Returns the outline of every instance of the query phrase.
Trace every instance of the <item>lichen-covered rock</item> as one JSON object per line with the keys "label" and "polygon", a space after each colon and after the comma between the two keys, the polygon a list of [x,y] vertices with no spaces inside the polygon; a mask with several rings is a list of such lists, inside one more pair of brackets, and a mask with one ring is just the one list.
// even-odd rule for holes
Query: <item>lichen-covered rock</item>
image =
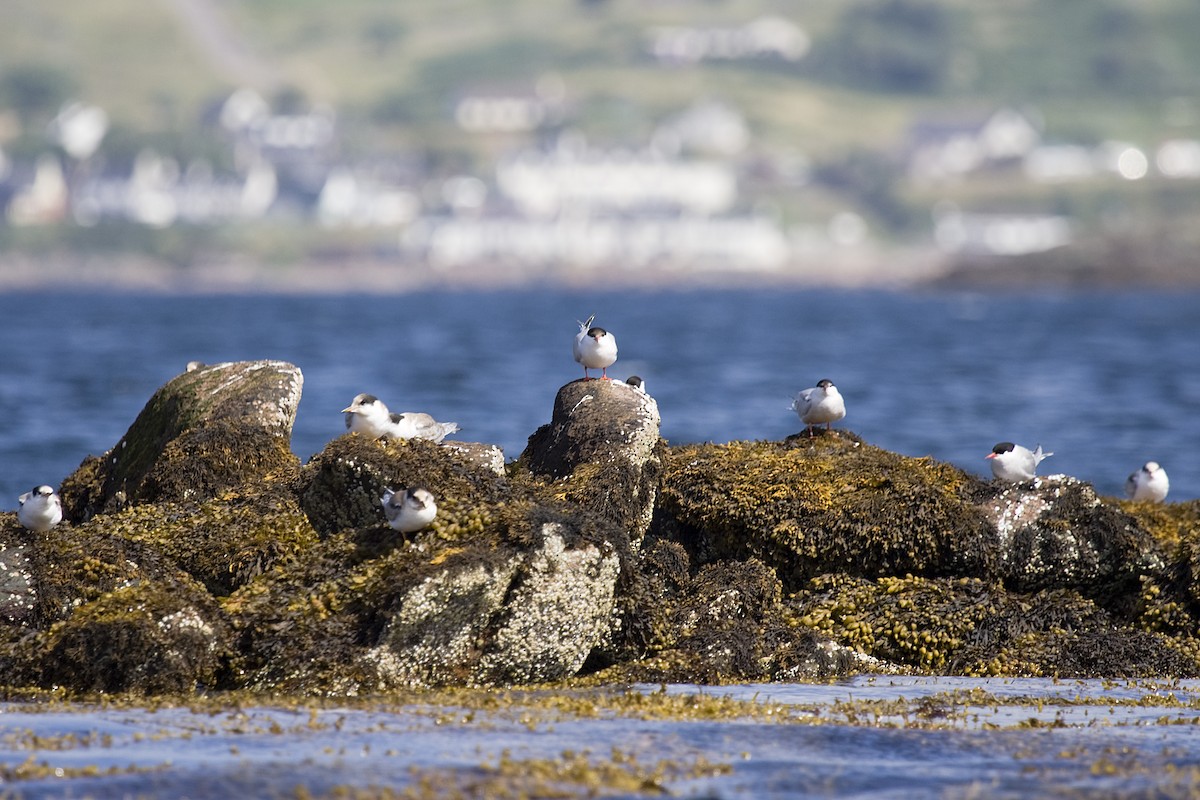
{"label": "lichen-covered rock", "polygon": [[[166,499],[206,499],[219,490],[290,468],[296,462],[287,449],[302,389],[302,374],[294,365],[278,361],[248,361],[205,366],[182,373],[157,390],[121,440],[102,459],[88,459],[64,482],[60,492],[69,521],[81,522],[99,513],[162,497]],[[278,446],[263,448],[264,432],[278,439]],[[187,433],[188,438],[171,449],[172,442]],[[179,465],[188,458],[194,463],[183,469]],[[174,466],[159,464],[165,455]]]}
{"label": "lichen-covered rock", "polygon": [[996,574],[1013,590],[1031,592],[1049,588],[1076,588],[1091,596],[1104,597],[1108,603],[1118,603],[1136,593],[1140,574],[1161,573],[1167,560],[1151,535],[1137,526],[1136,520],[1114,505],[1102,503],[1090,484],[1062,475],[1036,478],[1032,482],[1007,485],[998,495],[982,504],[998,535],[999,557]]}
{"label": "lichen-covered rock", "polygon": [[816,575],[833,572],[867,576],[913,573],[932,575],[986,574],[994,568],[997,535],[973,500],[983,482],[952,466],[924,458],[910,458],[873,447],[847,431],[831,431],[811,438],[801,434],[782,442],[732,442],[726,445],[704,444],[670,448],[655,528],[680,539],[698,563],[755,558],[775,568],[786,591],[795,591]]}

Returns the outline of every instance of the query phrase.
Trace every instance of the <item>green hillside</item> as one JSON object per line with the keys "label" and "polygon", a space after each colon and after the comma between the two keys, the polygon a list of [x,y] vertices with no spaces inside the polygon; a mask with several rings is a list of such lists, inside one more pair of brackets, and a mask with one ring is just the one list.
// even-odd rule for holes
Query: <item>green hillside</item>
{"label": "green hillside", "polygon": [[[1042,141],[1090,144],[1121,139],[1149,149],[1168,139],[1200,137],[1200,5],[1192,0],[764,0],[440,0],[436,2],[373,0],[104,0],[8,0],[0,37],[0,148],[12,158],[32,158],[45,147],[45,125],[64,99],[79,98],[107,109],[113,124],[103,146],[110,163],[129,158],[146,144],[177,157],[227,158],[200,126],[203,114],[239,86],[255,87],[278,110],[331,106],[337,113],[339,155],[348,160],[408,152],[448,169],[485,172],[501,152],[533,136],[472,136],[454,124],[453,102],[464,93],[499,86],[531,88],[548,73],[561,80],[567,112],[563,122],[603,146],[643,146],[663,119],[706,97],[723,101],[743,113],[753,138],[749,156],[773,159],[801,156],[825,179],[799,203],[785,191],[767,189],[756,201],[772,203],[786,221],[833,211],[848,199],[892,231],[928,224],[928,206],[948,193],[958,200],[1101,219],[1114,189],[1043,189],[987,179],[930,193],[918,186],[897,186],[879,163],[897,152],[911,126],[920,119],[984,114],[1005,105],[1031,111],[1042,126]],[[648,50],[653,32],[663,28],[723,29],[770,15],[783,17],[803,29],[811,45],[804,57],[657,63]],[[1147,213],[1195,214],[1195,191],[1173,187],[1167,195],[1141,187],[1133,207]]]}
{"label": "green hillside", "polygon": [[[703,95],[720,97],[744,109],[764,146],[799,147],[818,155],[860,144],[886,144],[923,109],[988,108],[1003,102],[1038,105],[1049,136],[1143,139],[1196,132],[1198,114],[1179,106],[1200,90],[1200,6],[1186,0],[1034,0],[1002,2],[859,2],[812,0],[801,4],[763,0],[704,0],[647,3],[535,0],[416,2],[281,0],[250,2],[108,0],[102,4],[83,0],[11,0],[0,33],[0,77],[10,90],[12,74],[41,70],[59,79],[63,89],[107,108],[119,127],[144,136],[187,132],[204,104],[236,85],[332,104],[361,148],[416,143],[438,147],[455,144],[448,113],[450,98],[479,82],[527,81],[551,69],[562,76],[578,117],[603,136],[637,139],[661,116]],[[734,26],[767,13],[785,16],[802,27],[814,40],[810,54],[794,64],[710,62],[675,68],[657,67],[646,54],[646,31],[655,26]]]}

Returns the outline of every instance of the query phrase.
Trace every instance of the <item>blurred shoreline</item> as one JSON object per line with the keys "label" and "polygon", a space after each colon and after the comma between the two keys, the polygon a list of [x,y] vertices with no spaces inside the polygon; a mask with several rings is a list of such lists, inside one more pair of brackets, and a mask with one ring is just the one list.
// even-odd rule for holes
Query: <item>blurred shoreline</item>
{"label": "blurred shoreline", "polygon": [[585,266],[500,263],[446,267],[352,254],[341,257],[313,258],[274,264],[235,255],[180,266],[140,254],[85,255],[71,252],[52,255],[0,254],[0,293],[51,291],[89,291],[182,294],[362,294],[398,295],[430,289],[497,290],[545,286],[608,289],[734,288],[757,287],[856,289],[946,288],[959,290],[1114,289],[1200,289],[1200,257],[1175,249],[1166,253],[1149,246],[1110,241],[1025,256],[1012,257],[952,255],[935,248],[850,248],[813,251],[776,270],[663,265],[589,265]]}

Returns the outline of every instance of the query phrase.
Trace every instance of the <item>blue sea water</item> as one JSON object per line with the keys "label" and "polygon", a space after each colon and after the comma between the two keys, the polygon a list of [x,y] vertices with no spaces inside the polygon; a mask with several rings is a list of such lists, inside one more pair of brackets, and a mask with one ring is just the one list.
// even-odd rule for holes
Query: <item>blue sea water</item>
{"label": "blue sea water", "polygon": [[497,443],[514,459],[537,427],[548,422],[557,388],[583,374],[570,355],[577,320],[591,315],[618,338],[620,358],[609,372],[618,379],[639,373],[660,405],[663,435],[672,443],[782,438],[802,428],[788,406],[793,393],[828,376],[846,396],[848,416],[840,423],[876,445],[908,455],[934,457],[988,477],[986,455],[997,441],[1010,440],[1054,452],[1040,472],[1074,474],[1108,495],[1120,494],[1125,477],[1147,460],[1158,460],[1171,475],[1171,501],[1200,497],[1196,412],[1200,407],[1200,295],[1192,293],[1006,293],[845,291],[755,288],[606,292],[566,289],[503,291],[432,291],[400,296],[165,296],[152,294],[33,292],[0,294],[4,357],[0,377],[0,509],[15,509],[17,495],[38,483],[59,484],[88,454],[101,454],[117,442],[155,390],[195,359],[207,362],[268,358],[294,362],[306,377],[292,447],[305,461],[345,429],[341,411],[358,391],[377,394],[395,410],[423,410],[461,425],[460,439]]}

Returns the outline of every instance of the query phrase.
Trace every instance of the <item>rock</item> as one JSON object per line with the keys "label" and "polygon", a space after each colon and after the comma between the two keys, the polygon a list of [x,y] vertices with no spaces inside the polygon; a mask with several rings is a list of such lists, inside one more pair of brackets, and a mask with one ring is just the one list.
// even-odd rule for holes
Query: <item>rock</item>
{"label": "rock", "polygon": [[346,434],[332,441],[303,468],[299,482],[302,507],[316,530],[324,536],[342,530],[387,524],[380,500],[385,488],[422,486],[431,491],[438,502],[441,516],[448,515],[453,498],[469,497],[476,503],[496,503],[509,488],[502,470],[499,475],[488,460],[479,458],[479,452],[418,439],[383,442],[354,434]]}
{"label": "rock", "polygon": [[83,692],[128,692],[150,694],[187,692],[215,684],[222,659],[226,656],[230,644],[228,628],[213,599],[200,587],[186,580],[163,583],[145,582],[122,586],[75,610],[69,618],[51,628],[44,636],[41,684],[64,686]]}
{"label": "rock", "polygon": [[560,482],[565,497],[616,522],[628,531],[635,546],[649,529],[661,475],[665,446],[659,435],[660,417],[655,399],[623,382],[595,379],[574,381],[562,387],[556,396],[551,422],[535,431],[519,461],[534,474]]}
{"label": "rock", "polygon": [[952,466],[927,459],[909,458],[873,447],[847,431],[835,430],[811,438],[802,434],[781,442],[735,442],[670,448],[655,525],[660,534],[680,539],[698,564],[721,560],[756,559],[775,568],[786,592],[795,591],[814,577],[828,572],[867,576],[901,574],[970,575],[990,572],[997,555],[994,532],[974,498],[984,483]]}
{"label": "rock", "polygon": [[32,536],[19,525],[15,514],[2,514],[0,518],[0,623],[25,627],[33,622],[36,594],[34,587],[32,556],[33,547],[29,540]]}
{"label": "rock", "polygon": [[288,447],[303,382],[299,368],[281,361],[251,361],[204,366],[181,373],[157,391],[122,438],[102,459],[89,459],[64,482],[60,492],[69,521],[81,522],[99,513],[155,499],[207,499],[220,490],[298,466]]}
{"label": "rock", "polygon": [[391,685],[432,685],[457,680],[476,685],[543,682],[575,676],[591,651],[611,629],[615,584],[620,565],[616,554],[589,543],[567,548],[561,526],[547,523],[538,534],[541,544],[531,552],[512,551],[504,561],[446,570],[417,584],[406,594],[384,632],[380,644],[370,655]]}
{"label": "rock", "polygon": [[1091,485],[1067,476],[1038,477],[1030,482],[1009,485],[982,505],[998,535],[999,558],[995,574],[1016,591],[1033,592],[1048,588],[1075,588],[1090,596],[1111,598],[1114,603],[1137,589],[1139,575],[1161,573],[1167,561],[1154,539],[1118,507],[1102,503]]}

